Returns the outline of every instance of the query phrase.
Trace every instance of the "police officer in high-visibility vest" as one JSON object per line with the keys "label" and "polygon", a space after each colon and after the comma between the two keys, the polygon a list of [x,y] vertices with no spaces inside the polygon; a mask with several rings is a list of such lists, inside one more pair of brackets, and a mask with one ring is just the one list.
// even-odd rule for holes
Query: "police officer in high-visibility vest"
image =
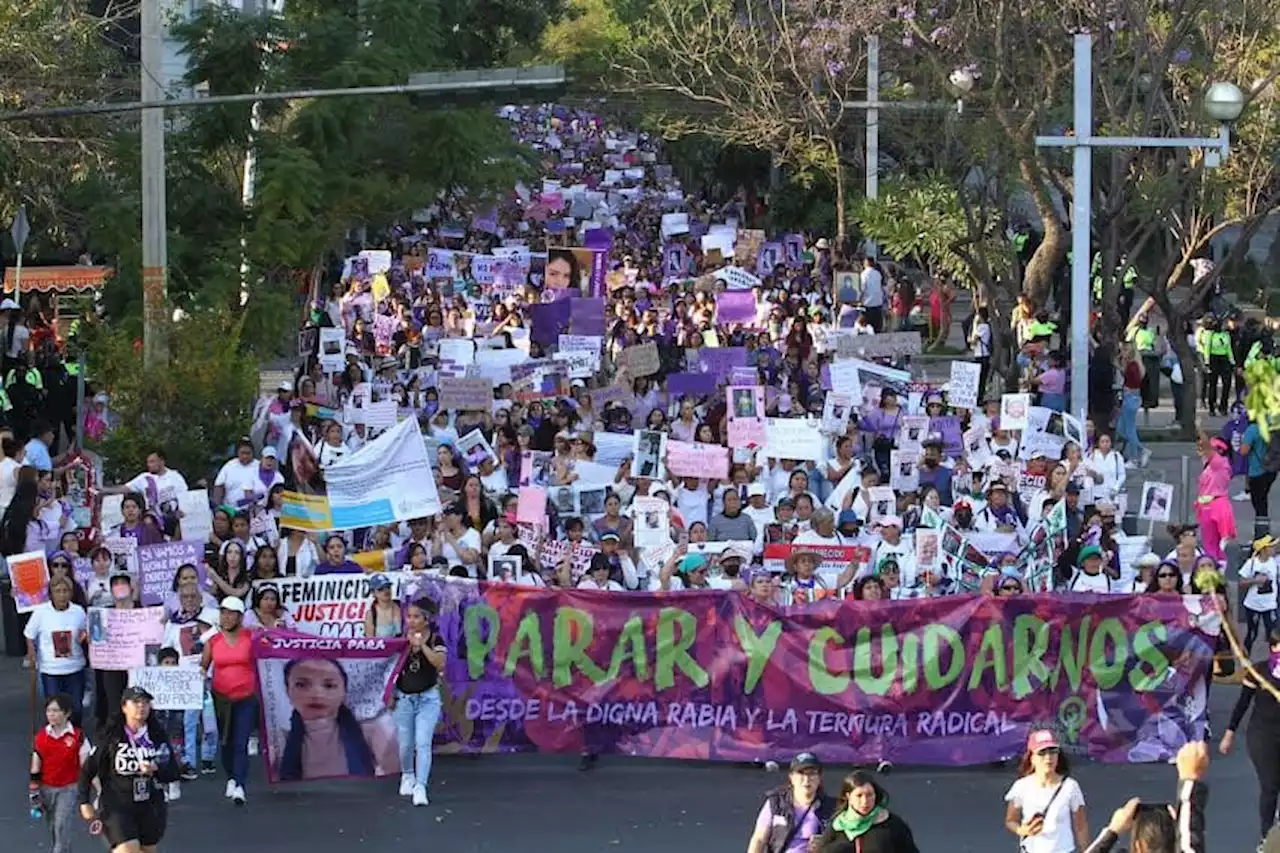
{"label": "police officer in high-visibility vest", "polygon": [[44,382],[40,371],[31,364],[29,351],[10,368],[4,379],[4,390],[11,405],[10,418],[11,425],[20,431],[25,429],[39,414],[44,396]]}
{"label": "police officer in high-visibility vest", "polygon": [[1206,359],[1208,364],[1207,391],[1206,395],[1210,413],[1226,415],[1229,405],[1231,384],[1235,365],[1231,333],[1221,328],[1220,322],[1215,318],[1208,318],[1206,322],[1207,333],[1204,340],[1205,349],[1202,354]]}
{"label": "police officer in high-visibility vest", "polygon": [[1145,313],[1138,315],[1130,325],[1126,339],[1133,344],[1142,364],[1144,372],[1142,391],[1143,407],[1149,409],[1158,407],[1160,368],[1160,360],[1157,348],[1157,335],[1150,327],[1149,317]]}

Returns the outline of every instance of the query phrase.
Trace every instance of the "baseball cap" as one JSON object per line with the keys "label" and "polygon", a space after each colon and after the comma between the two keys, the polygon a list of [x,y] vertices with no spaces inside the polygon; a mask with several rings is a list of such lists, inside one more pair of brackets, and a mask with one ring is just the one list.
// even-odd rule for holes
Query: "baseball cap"
{"label": "baseball cap", "polygon": [[1102,558],[1102,551],[1100,547],[1096,545],[1089,545],[1082,548],[1079,553],[1077,561],[1077,565],[1083,565],[1086,560],[1093,557]]}
{"label": "baseball cap", "polygon": [[139,686],[129,686],[121,694],[121,701],[144,701],[149,702],[153,700],[153,696],[143,688]]}
{"label": "baseball cap", "polygon": [[1029,752],[1038,753],[1048,749],[1059,749],[1059,744],[1054,734],[1048,730],[1041,729],[1031,732],[1028,739],[1028,744],[1027,748]]}
{"label": "baseball cap", "polygon": [[384,589],[389,589],[393,586],[391,582],[384,574],[375,574],[370,577],[369,583],[370,591],[375,592]]}
{"label": "baseball cap", "polygon": [[839,527],[848,524],[858,524],[858,515],[852,510],[843,510],[838,514],[837,525]]}
{"label": "baseball cap", "polygon": [[278,387],[278,390],[282,392],[294,392],[294,384],[290,381],[286,380],[281,382]]}
{"label": "baseball cap", "polygon": [[263,448],[261,455],[262,458],[277,458],[277,449],[273,446],[269,445]]}
{"label": "baseball cap", "polygon": [[748,497],[758,496],[756,495],[762,496],[766,495],[766,490],[763,484],[757,483],[752,483],[748,488],[747,493]]}
{"label": "baseball cap", "polygon": [[608,541],[612,541],[616,542],[620,541],[619,533],[609,530],[600,535],[600,542]]}
{"label": "baseball cap", "polygon": [[686,554],[680,561],[678,565],[678,572],[688,574],[705,567],[708,562],[707,558],[701,554]]}
{"label": "baseball cap", "polygon": [[1278,541],[1274,537],[1269,534],[1267,534],[1255,540],[1252,544],[1252,550],[1256,552],[1266,548],[1274,547]]}
{"label": "baseball cap", "polygon": [[219,606],[220,610],[227,610],[242,614],[245,613],[245,604],[242,598],[231,596],[227,596],[222,599]]}
{"label": "baseball cap", "polygon": [[820,760],[814,753],[808,752],[802,752],[793,757],[789,764],[789,772],[795,772],[813,769],[820,771],[822,770],[822,765]]}
{"label": "baseball cap", "polygon": [[889,515],[881,517],[878,522],[880,527],[895,527],[902,529],[904,525],[902,518],[896,515]]}

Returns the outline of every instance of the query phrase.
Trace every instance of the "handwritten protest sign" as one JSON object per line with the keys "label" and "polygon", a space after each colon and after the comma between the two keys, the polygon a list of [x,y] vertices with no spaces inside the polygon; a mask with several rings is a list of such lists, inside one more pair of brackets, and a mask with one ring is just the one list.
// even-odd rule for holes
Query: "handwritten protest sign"
{"label": "handwritten protest sign", "polygon": [[729,291],[751,291],[762,286],[762,280],[744,269],[732,265],[716,271],[713,276],[723,282]]}
{"label": "handwritten protest sign", "polygon": [[637,378],[653,375],[661,369],[661,362],[656,343],[651,342],[625,348],[619,355],[619,367],[625,366],[630,377]]}
{"label": "handwritten protest sign", "polygon": [[765,452],[768,457],[778,459],[807,460],[821,463],[825,458],[825,440],[820,428],[821,424],[818,420],[785,418],[767,418],[766,429]]}
{"label": "handwritten protest sign", "polygon": [[128,609],[110,608],[91,608],[89,614],[90,664],[96,670],[124,671],[145,666],[147,646],[158,646],[164,639],[163,607],[145,607]]}
{"label": "handwritten protest sign", "polygon": [[478,379],[446,378],[439,379],[439,409],[474,410],[489,411],[493,403],[493,387],[492,380],[485,378]]}
{"label": "handwritten protest sign", "polygon": [[152,697],[151,707],[155,710],[199,710],[203,709],[204,685],[204,676],[199,668],[192,666],[146,666],[130,670],[128,685],[144,688]]}
{"label": "handwritten protest sign", "polygon": [[189,564],[195,566],[202,586],[205,574],[203,542],[187,540],[161,543],[140,547],[137,553],[141,602],[147,606],[161,605],[166,594],[171,592],[173,579],[180,566]]}
{"label": "handwritten protest sign", "polygon": [[46,556],[42,550],[13,555],[7,558],[8,572],[18,613],[29,613],[37,606],[48,601],[48,585],[50,576]]}
{"label": "handwritten protest sign", "polygon": [[915,331],[853,336],[842,335],[837,340],[837,357],[886,358],[897,358],[901,356],[921,354],[922,348],[922,341],[920,333]]}
{"label": "handwritten protest sign", "polygon": [[979,402],[978,397],[981,372],[981,364],[962,361],[951,361],[948,399],[951,405],[956,408],[976,408]]}
{"label": "handwritten protest sign", "polygon": [[836,361],[830,364],[829,371],[831,390],[836,393],[846,395],[856,399],[862,397],[862,388],[857,361]]}
{"label": "handwritten protest sign", "polygon": [[672,474],[703,479],[713,479],[728,480],[729,458],[726,446],[691,442],[667,441],[667,468]]}

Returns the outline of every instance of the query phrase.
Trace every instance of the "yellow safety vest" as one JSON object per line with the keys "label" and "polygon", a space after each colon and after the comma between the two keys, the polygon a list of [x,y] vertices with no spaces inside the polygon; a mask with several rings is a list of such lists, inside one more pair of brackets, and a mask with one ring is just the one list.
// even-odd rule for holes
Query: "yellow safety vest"
{"label": "yellow safety vest", "polygon": [[1208,349],[1210,357],[1217,356],[1224,356],[1230,358],[1234,364],[1231,335],[1223,330],[1210,333],[1208,341]]}
{"label": "yellow safety vest", "polygon": [[[27,384],[39,390],[43,390],[43,381],[39,370],[32,368],[27,368],[25,374]],[[5,382],[5,388],[12,387],[17,380],[17,370],[15,369],[9,372]]]}
{"label": "yellow safety vest", "polygon": [[1139,353],[1153,353],[1155,349],[1155,344],[1156,340],[1154,332],[1149,329],[1141,327],[1136,327],[1131,330],[1130,339],[1134,344]]}

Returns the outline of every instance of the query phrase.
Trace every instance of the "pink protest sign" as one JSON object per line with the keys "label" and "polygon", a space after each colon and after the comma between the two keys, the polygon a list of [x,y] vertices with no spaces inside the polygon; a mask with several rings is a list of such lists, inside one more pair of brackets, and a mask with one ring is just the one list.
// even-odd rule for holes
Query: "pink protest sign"
{"label": "pink protest sign", "polygon": [[764,389],[760,386],[731,387],[729,391],[728,428],[728,441],[731,447],[754,446],[764,445],[766,431]]}
{"label": "pink protest sign", "polygon": [[517,522],[536,526],[541,524],[545,521],[547,496],[545,488],[537,486],[526,486],[518,489]]}
{"label": "pink protest sign", "polygon": [[728,448],[719,445],[689,442],[667,441],[667,470],[678,476],[696,477],[700,479],[728,479],[729,465]]}

